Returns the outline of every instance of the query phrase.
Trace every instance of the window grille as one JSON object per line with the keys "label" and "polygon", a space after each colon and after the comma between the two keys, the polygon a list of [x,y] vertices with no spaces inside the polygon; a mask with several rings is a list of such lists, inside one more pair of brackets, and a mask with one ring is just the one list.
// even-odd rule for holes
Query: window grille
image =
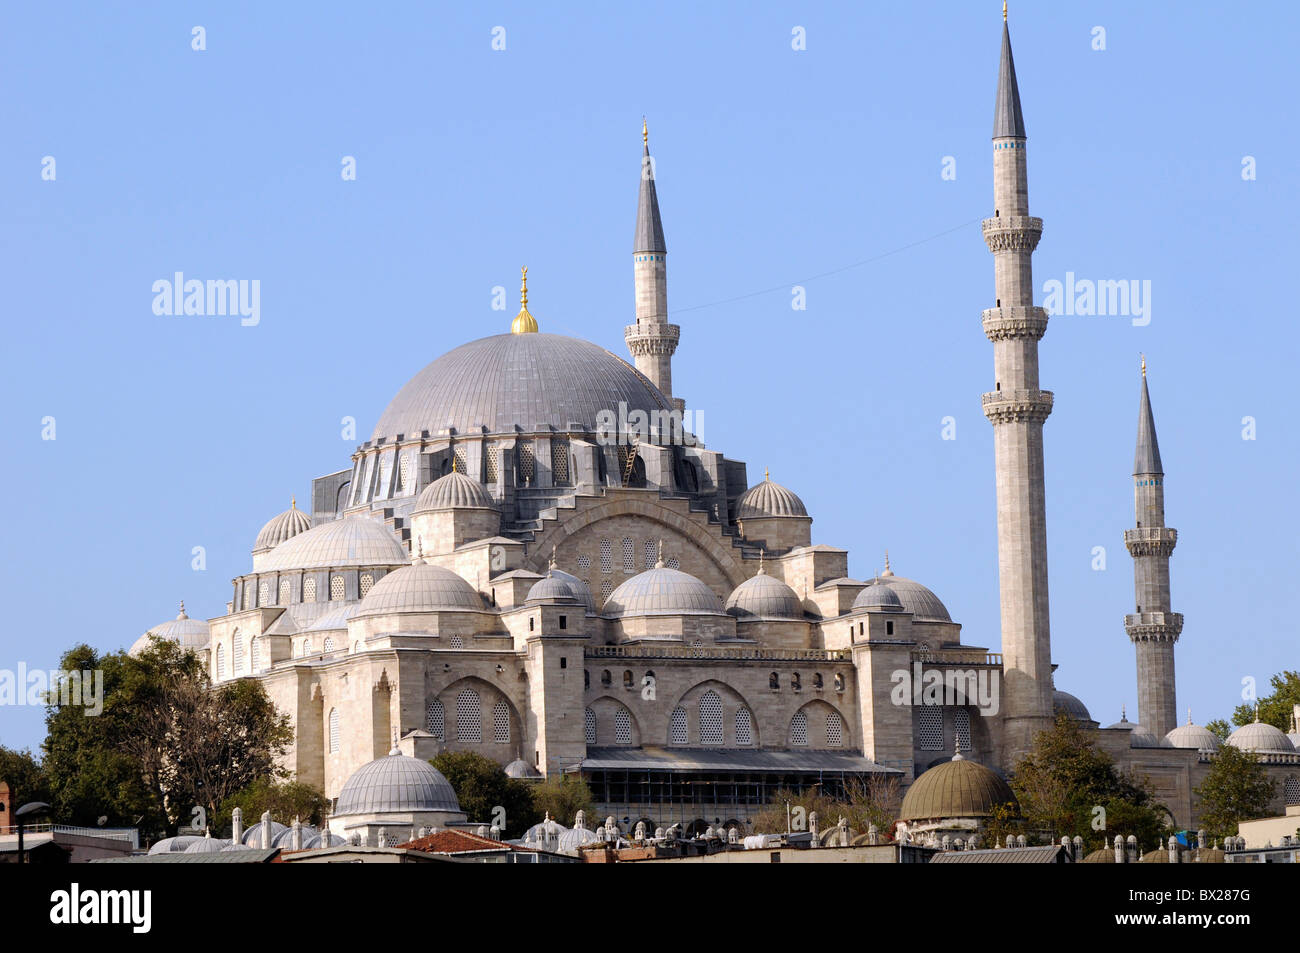
{"label": "window grille", "polygon": [[267,606],[270,602],[270,591],[268,582],[262,581],[258,588],[258,606]]}
{"label": "window grille", "polygon": [[244,649],[244,642],[237,629],[233,637],[234,645],[233,674],[238,675],[243,673],[245,652]]}
{"label": "window grille", "polygon": [[287,579],[282,579],[279,583],[279,591],[278,604],[283,606],[289,604],[291,600],[291,582]]}
{"label": "window grille", "polygon": [[261,660],[261,640],[255,637],[251,643],[251,672],[260,672],[262,667]]}
{"label": "window grille", "polygon": [[920,750],[943,750],[943,729],[942,710],[938,707],[922,707],[918,711],[920,743]]}
{"label": "window grille", "polygon": [[1288,777],[1284,783],[1284,798],[1286,806],[1300,805],[1300,780],[1295,777]]}
{"label": "window grille", "polygon": [[243,609],[246,610],[253,608],[253,590],[252,585],[246,582],[243,591]]}
{"label": "window grille", "polygon": [[442,702],[438,698],[431,699],[426,708],[426,730],[438,740],[445,740],[445,714]]}
{"label": "window grille", "polygon": [[701,698],[699,712],[699,721],[700,745],[723,745],[723,711],[721,699],[716,693],[710,690],[705,692]]}
{"label": "window grille", "polygon": [[216,678],[219,680],[224,680],[226,676],[226,663],[224,645],[218,644],[216,651]]}
{"label": "window grille", "polygon": [[749,746],[753,745],[752,715],[749,709],[743,707],[736,711],[735,720],[735,741],[738,746]]}
{"label": "window grille", "polygon": [[635,572],[635,549],[633,539],[629,537],[622,540],[622,547],[623,569],[624,573],[630,574]]}
{"label": "window grille", "polygon": [[962,751],[972,751],[971,725],[970,712],[965,708],[954,711],[954,722],[956,745]]}
{"label": "window grille", "polygon": [[577,563],[579,570],[585,573],[591,569],[591,560],[588,555],[582,554],[577,558]]}
{"label": "window grille", "polygon": [[604,580],[601,586],[602,604],[609,599],[613,591],[613,586],[612,582],[608,580]]}
{"label": "window grille", "polygon": [[827,715],[826,720],[826,729],[827,743],[828,747],[841,747],[843,744],[843,739],[844,727],[842,718],[838,712],[832,712]]}
{"label": "window grille", "polygon": [[584,719],[585,741],[587,745],[597,745],[597,723],[595,714],[592,709],[588,708],[584,712]]}
{"label": "window grille", "polygon": [[461,474],[467,474],[468,470],[467,463],[467,455],[466,448],[460,444],[453,447],[453,458],[455,471]]}
{"label": "window grille", "polygon": [[449,642],[450,648],[455,649],[459,649],[463,648],[463,641],[460,635],[451,635]]}
{"label": "window grille", "polygon": [[671,557],[665,561],[666,568],[678,570],[680,569],[680,561],[675,557]]}
{"label": "window grille", "polygon": [[303,643],[303,655],[311,655],[313,651],[313,640],[308,636]]}
{"label": "window grille", "polygon": [[327,636],[324,641],[323,648],[323,653],[329,653],[335,650],[335,640],[331,637]]}
{"label": "window grille", "polygon": [[612,541],[608,539],[600,539],[600,569],[602,573],[612,573]]}
{"label": "window grille", "polygon": [[687,715],[683,708],[677,708],[671,713],[670,726],[670,744],[677,745],[688,745]]}
{"label": "window grille", "polygon": [[339,751],[340,739],[340,717],[337,709],[331,709],[328,721],[328,749],[330,753],[336,753]]}
{"label": "window grille", "polygon": [[510,739],[509,709],[504,700],[498,700],[493,709],[493,737],[495,743],[508,743]]}
{"label": "window grille", "polygon": [[657,561],[657,543],[655,540],[645,539],[643,545],[643,568],[648,569],[653,568]]}
{"label": "window grille", "polygon": [[796,712],[792,719],[790,729],[790,743],[795,746],[808,746],[808,734],[807,715],[805,711],[801,710]]}
{"label": "window grille", "polygon": [[500,457],[500,448],[495,446],[487,448],[484,460],[484,482],[491,484],[495,484],[499,482]]}
{"label": "window grille", "polygon": [[412,462],[410,456],[403,456],[399,463],[399,491],[405,493],[411,488],[411,468]]}
{"label": "window grille", "polygon": [[457,738],[458,742],[482,743],[482,732],[480,699],[478,693],[472,689],[465,689],[458,694],[456,703],[457,719]]}
{"label": "window grille", "polygon": [[615,743],[620,744],[627,745],[632,743],[631,721],[630,714],[625,708],[619,708],[615,713]]}
{"label": "window grille", "polygon": [[359,588],[360,595],[363,599],[367,594],[374,583],[373,575],[369,573],[364,573],[360,575]]}
{"label": "window grille", "polygon": [[570,447],[568,438],[562,437],[552,437],[551,443],[552,481],[558,485],[570,483],[569,470],[569,455]]}
{"label": "window grille", "polygon": [[315,577],[310,577],[303,582],[303,601],[309,603],[314,603],[316,600],[316,588],[317,586]]}
{"label": "window grille", "polygon": [[532,484],[534,477],[534,451],[531,443],[522,443],[517,446],[517,464],[520,482],[526,486]]}
{"label": "window grille", "polygon": [[330,585],[330,597],[331,601],[343,600],[345,595],[345,585],[344,578],[339,575],[331,576]]}

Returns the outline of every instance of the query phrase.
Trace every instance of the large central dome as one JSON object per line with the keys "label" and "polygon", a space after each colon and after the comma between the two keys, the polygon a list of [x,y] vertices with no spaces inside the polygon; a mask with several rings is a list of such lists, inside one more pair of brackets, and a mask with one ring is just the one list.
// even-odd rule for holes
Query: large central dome
{"label": "large central dome", "polygon": [[402,388],[379,419],[372,438],[395,438],[398,434],[417,435],[426,430],[433,434],[450,426],[463,434],[485,426],[489,433],[513,433],[516,425],[528,431],[543,423],[564,431],[576,424],[594,431],[598,412],[607,410],[618,416],[621,401],[628,411],[671,411],[670,401],[632,365],[595,344],[571,337],[540,333],[497,335],[469,342],[432,361]]}

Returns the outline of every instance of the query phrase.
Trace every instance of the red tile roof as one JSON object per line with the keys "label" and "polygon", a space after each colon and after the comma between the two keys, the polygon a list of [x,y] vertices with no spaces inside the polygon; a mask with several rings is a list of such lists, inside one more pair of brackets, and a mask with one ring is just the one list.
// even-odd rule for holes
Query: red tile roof
{"label": "red tile roof", "polygon": [[400,848],[411,849],[434,853],[449,854],[469,853],[490,850],[502,850],[536,852],[529,848],[524,848],[501,841],[494,840],[461,830],[444,830],[397,845]]}

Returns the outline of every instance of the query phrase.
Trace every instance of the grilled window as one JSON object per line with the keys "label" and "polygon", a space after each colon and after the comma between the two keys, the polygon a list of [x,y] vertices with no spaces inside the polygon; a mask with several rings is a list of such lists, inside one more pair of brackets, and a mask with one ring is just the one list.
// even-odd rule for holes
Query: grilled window
{"label": "grilled window", "polygon": [[330,583],[330,597],[331,601],[343,600],[345,595],[345,583],[344,578],[340,575],[331,576]]}
{"label": "grilled window", "polygon": [[699,722],[700,744],[705,745],[723,745],[723,709],[720,697],[711,690],[704,693],[701,698],[699,712]]}
{"label": "grilled window", "polygon": [[532,485],[534,477],[534,451],[531,443],[521,443],[516,447],[518,473],[520,482],[526,486]]}
{"label": "grilled window", "polygon": [[683,708],[675,708],[671,715],[670,722],[670,745],[688,745],[687,713]]}
{"label": "grilled window", "polygon": [[920,743],[918,747],[922,750],[943,750],[943,725],[942,710],[938,707],[921,707],[918,712]]}
{"label": "grilled window", "polygon": [[309,603],[314,603],[316,600],[316,589],[317,585],[315,577],[310,577],[305,580],[303,584],[303,601]]}
{"label": "grilled window", "polygon": [[224,645],[218,644],[216,651],[216,678],[219,680],[224,680],[226,676],[226,662]]}
{"label": "grilled window", "polygon": [[657,561],[657,544],[655,540],[645,539],[643,545],[643,567],[647,569],[653,568]]}
{"label": "grilled window", "polygon": [[585,741],[587,745],[597,745],[597,721],[594,711],[587,707],[584,711],[584,721]]}
{"label": "grilled window", "polygon": [[954,716],[955,743],[961,751],[972,751],[971,723],[970,710],[962,708],[955,711]]}
{"label": "grilled window", "polygon": [[608,539],[601,539],[599,544],[600,548],[600,569],[602,573],[612,573],[612,541]]}
{"label": "grilled window", "polygon": [[827,743],[828,747],[841,747],[843,743],[844,726],[842,718],[838,712],[830,712],[826,718],[826,729]]}
{"label": "grilled window", "polygon": [[623,569],[624,573],[630,574],[635,572],[635,546],[632,538],[628,537],[622,540],[622,547]]}
{"label": "grilled window", "polygon": [[615,713],[615,743],[626,745],[632,743],[631,722],[630,714],[626,708],[619,708]]}
{"label": "grilled window", "polygon": [[510,739],[509,709],[504,700],[498,700],[493,709],[493,735],[495,743],[508,743]]}
{"label": "grilled window", "polygon": [[752,714],[748,708],[743,707],[736,711],[735,720],[735,743],[739,746],[751,746],[753,742],[752,721]]}
{"label": "grilled window", "polygon": [[791,721],[790,728],[790,743],[795,746],[808,746],[808,732],[807,715],[805,711],[801,710],[796,712]]}
{"label": "grilled window", "polygon": [[399,491],[403,493],[408,492],[411,487],[411,480],[412,462],[410,456],[403,456],[399,463]]}
{"label": "grilled window", "polygon": [[238,675],[243,673],[245,653],[244,642],[237,629],[233,637],[234,646],[233,665],[233,674]]}
{"label": "grilled window", "polygon": [[258,591],[258,606],[267,606],[270,602],[270,594],[269,583],[266,581],[262,581],[259,586]]}
{"label": "grilled window", "polygon": [[328,749],[329,753],[338,753],[340,744],[340,717],[337,709],[331,709],[328,720]]}
{"label": "grilled window", "polygon": [[367,594],[374,583],[374,576],[370,573],[364,573],[360,575],[359,588],[360,595],[363,599]]}
{"label": "grilled window", "polygon": [[262,667],[261,654],[261,640],[255,637],[251,643],[251,672],[260,672]]}
{"label": "grilled window", "polygon": [[278,604],[283,606],[289,604],[291,600],[291,583],[289,579],[282,579],[279,583],[279,591]]}
{"label": "grilled window", "polygon": [[557,486],[570,483],[569,468],[569,459],[570,445],[567,437],[552,437],[551,445],[552,480]]}
{"label": "grilled window", "polygon": [[335,640],[331,637],[327,636],[324,641],[323,648],[323,653],[330,653],[334,651],[335,647]]}
{"label": "grilled window", "polygon": [[442,702],[438,698],[433,698],[426,707],[426,730],[438,740],[445,740],[445,714]]}
{"label": "grilled window", "polygon": [[482,743],[481,705],[478,693],[472,689],[465,689],[458,694],[456,703],[457,719],[457,738],[459,742]]}

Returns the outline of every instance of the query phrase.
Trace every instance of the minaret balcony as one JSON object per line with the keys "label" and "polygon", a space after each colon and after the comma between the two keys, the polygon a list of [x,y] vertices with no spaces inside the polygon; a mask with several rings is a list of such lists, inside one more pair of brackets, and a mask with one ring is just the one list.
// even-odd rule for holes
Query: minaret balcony
{"label": "minaret balcony", "polygon": [[653,355],[672,355],[676,350],[680,336],[680,326],[673,324],[648,322],[625,326],[625,341],[630,351],[634,356]]}
{"label": "minaret balcony", "polygon": [[1177,540],[1177,530],[1167,527],[1141,527],[1124,531],[1125,546],[1133,557],[1153,555],[1168,557],[1175,548]]}
{"label": "minaret balcony", "polygon": [[982,324],[987,337],[994,342],[1006,339],[1042,339],[1050,317],[1044,308],[1033,306],[1027,307],[1019,306],[987,309],[982,312]]}
{"label": "minaret balcony", "polygon": [[1125,615],[1125,629],[1133,642],[1176,642],[1183,628],[1184,618],[1181,613],[1169,612],[1144,612]]}
{"label": "minaret balcony", "polygon": [[985,219],[982,223],[983,234],[990,251],[994,253],[1009,251],[1034,251],[1040,239],[1043,228],[1043,220],[1037,217],[1008,215]]}
{"label": "minaret balcony", "polygon": [[1037,390],[999,390],[982,394],[983,411],[993,425],[1011,422],[1028,421],[1043,422],[1051,413],[1053,406],[1053,395],[1051,391]]}

